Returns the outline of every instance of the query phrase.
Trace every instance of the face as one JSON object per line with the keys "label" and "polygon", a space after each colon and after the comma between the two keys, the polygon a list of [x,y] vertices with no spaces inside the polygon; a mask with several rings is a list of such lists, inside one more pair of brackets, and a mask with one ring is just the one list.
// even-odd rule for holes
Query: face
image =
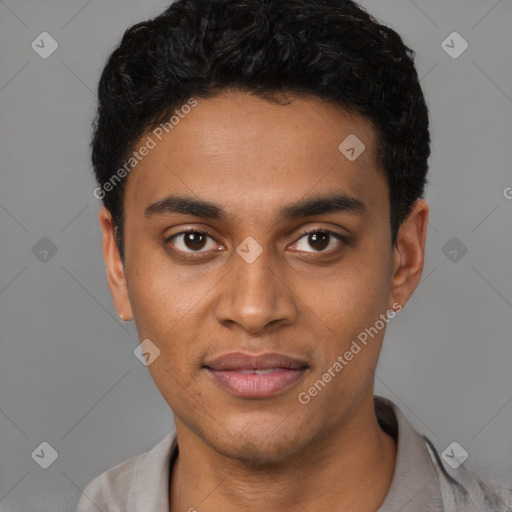
{"label": "face", "polygon": [[[140,339],[149,339],[161,352],[148,368],[160,392],[174,412],[178,436],[188,436],[222,454],[244,461],[275,461],[292,457],[343,427],[358,402],[373,394],[373,377],[390,308],[400,309],[410,296],[421,274],[427,207],[419,200],[409,220],[402,227],[396,248],[391,246],[390,213],[387,183],[375,160],[376,132],[363,117],[348,114],[313,97],[296,97],[287,105],[274,104],[246,93],[225,93],[213,98],[201,99],[161,141],[153,135],[156,145],[132,170],[125,188],[125,262],[124,269],[113,239],[110,217],[105,209],[100,214],[110,287],[119,313],[126,319],[134,317]],[[352,134],[366,146],[360,156],[353,141],[343,153],[339,145]]]}

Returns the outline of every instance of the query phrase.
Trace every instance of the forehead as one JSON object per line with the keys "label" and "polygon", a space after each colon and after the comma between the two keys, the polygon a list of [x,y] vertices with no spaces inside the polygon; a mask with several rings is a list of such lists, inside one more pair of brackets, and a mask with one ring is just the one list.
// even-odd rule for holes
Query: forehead
{"label": "forehead", "polygon": [[196,97],[197,105],[175,117],[172,129],[149,132],[141,138],[141,144],[150,136],[155,145],[130,173],[125,193],[125,209],[144,210],[147,206],[171,194],[184,194],[222,204],[235,215],[247,211],[269,212],[276,210],[276,205],[314,195],[338,192],[387,208],[387,186],[382,172],[378,169],[375,156],[376,134],[370,122],[360,116],[348,113],[315,97],[291,97],[288,104],[276,104],[247,93],[232,92],[205,99]]}

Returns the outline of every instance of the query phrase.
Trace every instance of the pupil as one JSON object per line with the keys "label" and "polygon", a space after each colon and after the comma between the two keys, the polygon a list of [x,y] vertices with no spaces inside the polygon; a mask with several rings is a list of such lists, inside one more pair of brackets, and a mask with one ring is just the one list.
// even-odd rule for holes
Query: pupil
{"label": "pupil", "polygon": [[204,247],[204,235],[201,233],[194,232],[190,232],[186,235],[185,239],[185,243],[189,249],[198,250]]}
{"label": "pupil", "polygon": [[312,233],[309,237],[310,245],[314,248],[318,250],[321,250],[328,246],[328,242],[329,234],[325,233],[320,233],[316,232],[318,233]]}

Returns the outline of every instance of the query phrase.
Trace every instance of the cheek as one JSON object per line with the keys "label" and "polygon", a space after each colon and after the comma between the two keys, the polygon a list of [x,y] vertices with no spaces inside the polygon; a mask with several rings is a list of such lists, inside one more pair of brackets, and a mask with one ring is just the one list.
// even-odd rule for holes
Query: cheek
{"label": "cheek", "polygon": [[159,337],[176,329],[183,330],[183,325],[188,317],[194,315],[194,310],[201,306],[201,302],[210,287],[187,269],[181,271],[177,266],[172,266],[164,249],[151,248],[145,251],[133,251],[131,265],[127,270],[131,302],[133,307],[136,323],[140,333],[148,337],[154,336]]}
{"label": "cheek", "polygon": [[[390,282],[388,266],[382,258],[370,257],[371,252],[366,252],[367,256],[359,255],[351,265],[338,272],[336,278],[321,292],[317,290],[316,301],[318,305],[317,314],[329,328],[328,335],[321,358],[310,383],[315,382],[329,371],[337,376],[331,380],[328,390],[317,403],[325,405],[333,396],[340,397],[357,395],[370,384],[378,359],[386,325],[381,319],[381,315],[387,312],[390,290]],[[327,380],[332,378],[326,374]]]}
{"label": "cheek", "polygon": [[[332,281],[328,289],[317,290],[315,297],[317,308],[315,316],[322,319],[317,331],[327,334],[316,349],[317,353],[316,366],[313,373],[301,390],[305,393],[302,399],[310,399],[319,412],[324,409],[332,410],[333,399],[342,403],[349,403],[366,391],[372,382],[387,324],[380,317],[387,312],[390,286],[385,271],[380,265],[370,265],[362,259],[350,271],[340,272],[337,279]],[[327,421],[335,424],[346,411],[340,409]],[[328,382],[325,386],[319,381]]]}
{"label": "cheek", "polygon": [[169,294],[167,289],[162,289],[160,285],[153,287],[149,285],[140,293],[135,314],[140,339],[150,338],[160,350],[160,355],[148,368],[155,384],[166,401],[173,407],[179,407],[184,403],[189,407],[193,405],[195,392],[195,385],[200,371],[201,351],[201,340],[199,335],[197,313],[198,305],[187,303],[187,298],[174,293]]}
{"label": "cheek", "polygon": [[363,254],[359,251],[349,259],[320,286],[313,292],[310,286],[307,301],[316,305],[316,312],[333,331],[344,334],[343,338],[346,340],[346,336],[355,336],[363,329],[371,325],[387,310],[391,291],[391,267],[387,257],[378,257],[375,252],[369,251]]}

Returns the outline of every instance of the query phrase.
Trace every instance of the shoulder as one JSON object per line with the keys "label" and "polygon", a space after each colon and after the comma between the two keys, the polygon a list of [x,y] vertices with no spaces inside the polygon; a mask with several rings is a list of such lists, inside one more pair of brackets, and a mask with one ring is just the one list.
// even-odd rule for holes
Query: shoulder
{"label": "shoulder", "polygon": [[96,512],[101,509],[110,512],[126,512],[131,509],[130,503],[138,498],[131,496],[137,492],[144,480],[148,478],[154,481],[160,479],[162,485],[168,477],[167,468],[164,463],[169,460],[170,452],[176,447],[175,433],[168,435],[150,450],[130,458],[112,467],[93,479],[83,491],[76,512]]}
{"label": "shoulder", "polygon": [[126,510],[128,497],[134,473],[139,464],[147,454],[147,452],[128,459],[121,463],[109,469],[92,480],[84,490],[78,505],[77,512],[95,512],[98,510],[107,510],[110,512],[121,512]]}
{"label": "shoulder", "polygon": [[451,468],[440,456],[430,440],[422,435],[427,450],[437,474],[439,482],[444,506],[446,512],[512,512],[512,489],[507,489],[493,482],[489,479],[484,479],[474,473],[467,463],[455,469]]}

